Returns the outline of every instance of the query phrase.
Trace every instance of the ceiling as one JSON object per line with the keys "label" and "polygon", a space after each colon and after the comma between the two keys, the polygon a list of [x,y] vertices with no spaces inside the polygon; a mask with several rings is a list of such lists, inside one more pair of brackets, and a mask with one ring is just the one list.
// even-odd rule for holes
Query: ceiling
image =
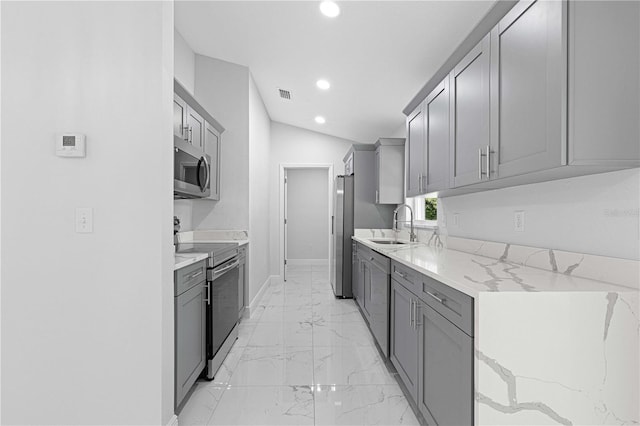
{"label": "ceiling", "polygon": [[[404,123],[403,109],[494,4],[494,0],[456,1],[338,1],[342,13],[337,18],[327,18],[319,12],[320,1],[176,1],[175,6],[175,27],[196,53],[249,67],[272,120],[363,143],[374,143],[378,137],[392,136]],[[326,78],[332,87],[324,92],[314,85],[319,78]],[[291,100],[280,99],[279,88],[291,91]],[[321,125],[314,122],[316,115],[324,116],[327,122]]]}

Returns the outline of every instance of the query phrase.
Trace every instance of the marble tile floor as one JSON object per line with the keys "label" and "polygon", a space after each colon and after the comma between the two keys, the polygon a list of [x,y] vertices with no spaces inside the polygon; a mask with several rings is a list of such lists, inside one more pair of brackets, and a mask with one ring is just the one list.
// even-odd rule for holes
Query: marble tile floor
{"label": "marble tile floor", "polygon": [[336,299],[333,295],[328,279],[328,266],[296,266],[290,268],[286,282],[272,283],[266,291],[260,305],[251,316],[241,321],[238,339],[213,381],[198,381],[178,417],[180,426],[208,425],[415,425],[419,423],[397,383],[395,375],[389,371],[377,350],[363,319],[353,301]]}

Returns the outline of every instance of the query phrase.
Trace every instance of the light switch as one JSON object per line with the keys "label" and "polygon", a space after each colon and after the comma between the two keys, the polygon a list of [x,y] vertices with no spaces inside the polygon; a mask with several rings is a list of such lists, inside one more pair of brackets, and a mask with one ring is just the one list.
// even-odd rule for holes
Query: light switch
{"label": "light switch", "polygon": [[93,213],[92,208],[76,208],[75,220],[76,222],[76,233],[93,233]]}

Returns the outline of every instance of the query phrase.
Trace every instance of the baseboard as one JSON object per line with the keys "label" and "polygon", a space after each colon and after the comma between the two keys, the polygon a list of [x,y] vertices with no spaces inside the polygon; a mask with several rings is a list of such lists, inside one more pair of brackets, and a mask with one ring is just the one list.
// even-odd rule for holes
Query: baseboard
{"label": "baseboard", "polygon": [[167,426],[179,426],[179,423],[178,416],[174,414],[167,424]]}
{"label": "baseboard", "polygon": [[266,290],[271,282],[279,278],[279,276],[274,275],[267,277],[267,278],[260,288],[256,295],[250,303],[248,310],[250,311],[245,314],[250,316],[251,312],[254,312],[257,307],[260,303],[263,297]]}
{"label": "baseboard", "polygon": [[328,264],[328,259],[287,259],[287,265],[291,266],[296,265],[306,265],[323,266],[327,266]]}

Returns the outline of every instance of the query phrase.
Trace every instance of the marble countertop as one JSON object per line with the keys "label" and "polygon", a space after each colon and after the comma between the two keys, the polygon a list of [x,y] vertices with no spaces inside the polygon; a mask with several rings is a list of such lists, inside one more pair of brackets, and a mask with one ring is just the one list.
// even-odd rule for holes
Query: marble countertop
{"label": "marble countertop", "polygon": [[175,253],[174,256],[175,263],[174,266],[174,271],[197,262],[205,259],[208,257],[208,253]]}
{"label": "marble countertop", "polygon": [[368,247],[423,274],[433,278],[474,298],[483,293],[498,292],[638,292],[632,288],[530,267],[445,248],[430,246],[424,243],[412,243],[391,246],[373,243],[371,239],[354,236],[352,239],[361,243]]}

